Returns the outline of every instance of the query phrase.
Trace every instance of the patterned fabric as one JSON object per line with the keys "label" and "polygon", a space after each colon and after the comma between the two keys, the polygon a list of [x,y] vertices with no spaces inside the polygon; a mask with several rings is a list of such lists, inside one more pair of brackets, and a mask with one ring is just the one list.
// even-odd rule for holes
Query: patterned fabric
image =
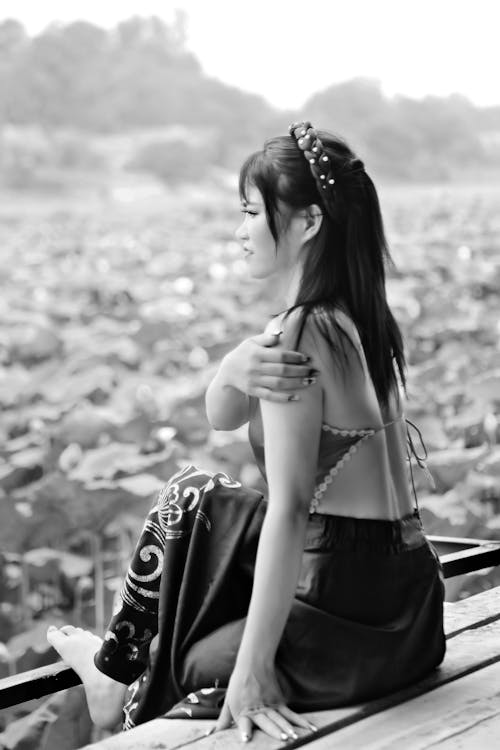
{"label": "patterned fabric", "polygon": [[[100,667],[105,665],[107,673],[118,681],[127,684],[144,672],[148,665],[149,648],[152,640],[158,631],[158,606],[166,540],[181,540],[192,533],[194,523],[198,521],[210,532],[210,522],[199,506],[201,493],[210,491],[215,485],[212,475],[197,470],[193,467],[187,467],[172,477],[168,483],[160,492],[144,523],[139,542],[127,573],[120,595],[120,600],[104,638],[104,644],[98,659]],[[232,482],[228,476],[220,474],[216,480],[230,487],[242,486]]]}
{"label": "patterned fabric", "polygon": [[[267,507],[262,495],[221,472],[213,474],[190,465],[173,475],[159,494],[147,518],[124,583],[120,601],[94,663],[101,671],[129,686],[124,709],[124,730],[153,718],[217,718],[238,651],[250,599],[258,540]],[[444,587],[438,557],[423,532],[418,512],[395,522],[313,514],[309,518],[298,585],[276,657],[277,675],[288,705],[298,711],[332,708],[378,697],[421,678],[443,660],[445,644],[442,623]]]}
{"label": "patterned fabric", "polygon": [[[227,615],[224,598],[228,597],[237,616],[245,614],[251,588],[251,571],[245,557],[252,559],[258,536],[252,526],[253,516],[264,517],[263,496],[222,472],[212,473],[189,465],[173,475],[158,495],[147,517],[122,588],[119,602],[104,637],[104,643],[94,659],[97,668],[112,678],[129,686],[124,712],[124,728],[130,728],[137,723],[162,714],[186,695],[179,683],[177,658],[184,648],[189,648],[191,642],[226,621]],[[153,659],[149,648],[157,635],[158,645]],[[210,518],[217,519],[215,531]],[[210,616],[204,619],[204,610],[209,610]]]}

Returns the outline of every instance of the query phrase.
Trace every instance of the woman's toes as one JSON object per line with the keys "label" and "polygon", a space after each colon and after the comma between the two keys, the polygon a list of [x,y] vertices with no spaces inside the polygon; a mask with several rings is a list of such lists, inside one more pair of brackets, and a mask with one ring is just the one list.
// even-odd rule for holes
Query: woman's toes
{"label": "woman's toes", "polygon": [[49,628],[47,632],[47,640],[60,655],[64,660],[67,643],[67,636],[57,628]]}
{"label": "woman's toes", "polygon": [[58,630],[66,635],[70,635],[78,630],[79,629],[69,624],[67,625],[61,626]]}

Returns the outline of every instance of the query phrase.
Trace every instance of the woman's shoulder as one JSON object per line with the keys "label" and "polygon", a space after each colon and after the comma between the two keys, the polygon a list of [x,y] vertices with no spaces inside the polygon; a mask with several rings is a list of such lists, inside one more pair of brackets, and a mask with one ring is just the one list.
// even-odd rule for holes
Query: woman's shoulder
{"label": "woman's shoulder", "polygon": [[303,336],[310,337],[318,327],[318,320],[316,310],[311,309],[307,310],[304,306],[300,305],[290,310],[283,311],[272,317],[265,329],[266,333],[281,333],[280,343],[290,349],[295,349],[298,345],[299,341]]}
{"label": "woman's shoulder", "polygon": [[266,332],[275,333],[279,331],[284,332],[280,341],[294,348],[304,336],[321,348],[325,339],[335,344],[346,343],[341,340],[347,337],[357,350],[361,345],[361,340],[355,324],[349,314],[339,306],[316,304],[312,306],[301,305],[280,313],[272,318],[266,328]]}

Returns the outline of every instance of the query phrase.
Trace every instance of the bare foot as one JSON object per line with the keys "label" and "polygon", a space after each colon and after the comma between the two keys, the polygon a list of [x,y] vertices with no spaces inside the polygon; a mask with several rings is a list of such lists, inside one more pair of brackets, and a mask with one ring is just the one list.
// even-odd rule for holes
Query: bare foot
{"label": "bare foot", "polygon": [[47,640],[60,655],[64,662],[76,672],[81,679],[85,689],[90,714],[94,723],[103,728],[112,728],[117,724],[121,717],[124,698],[127,686],[112,679],[98,670],[94,663],[94,656],[102,644],[102,639],[91,632],[71,625],[65,625],[60,628],[50,626],[47,633]]}
{"label": "bare foot", "polygon": [[66,664],[77,672],[84,683],[87,678],[89,670],[89,664],[93,664],[93,658],[103,642],[101,638],[90,631],[70,625],[65,625],[59,628],[50,625],[47,634],[47,640],[60,655],[62,659]]}

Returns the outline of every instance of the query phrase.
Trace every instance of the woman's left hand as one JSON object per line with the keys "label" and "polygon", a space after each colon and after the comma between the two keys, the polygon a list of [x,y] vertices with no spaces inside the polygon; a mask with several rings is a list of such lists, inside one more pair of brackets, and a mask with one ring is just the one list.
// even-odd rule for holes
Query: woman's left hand
{"label": "woman's left hand", "polygon": [[293,726],[297,726],[310,730],[316,729],[305,718],[293,712],[286,706],[283,694],[278,682],[274,668],[258,669],[254,668],[248,669],[236,665],[229,682],[223,707],[214,731],[225,729],[235,723],[239,731],[243,742],[248,742],[252,737],[254,726],[259,728],[271,737],[282,740],[297,739],[298,736]]}

